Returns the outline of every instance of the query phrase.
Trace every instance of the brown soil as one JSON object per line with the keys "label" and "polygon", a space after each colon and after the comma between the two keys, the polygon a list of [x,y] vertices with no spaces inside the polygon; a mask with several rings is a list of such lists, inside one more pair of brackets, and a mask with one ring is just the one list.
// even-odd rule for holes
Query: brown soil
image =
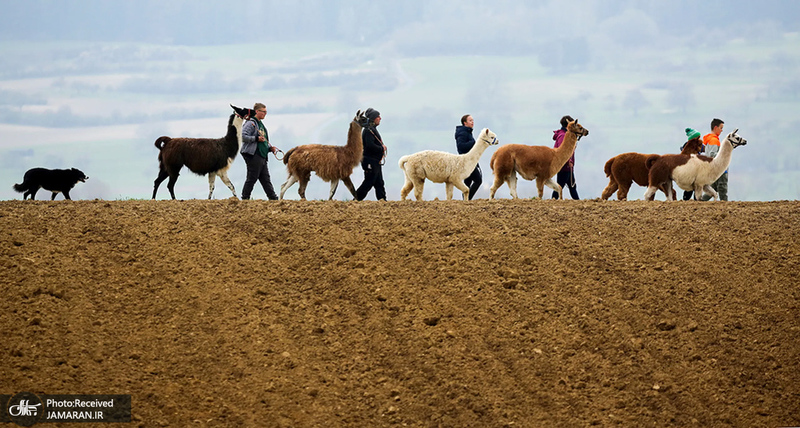
{"label": "brown soil", "polygon": [[628,202],[572,201],[284,202],[224,200],[220,201],[0,201],[0,326],[0,394],[132,394],[134,426],[320,426],[525,427],[548,426],[800,426],[800,288],[794,277],[800,269],[800,202]]}

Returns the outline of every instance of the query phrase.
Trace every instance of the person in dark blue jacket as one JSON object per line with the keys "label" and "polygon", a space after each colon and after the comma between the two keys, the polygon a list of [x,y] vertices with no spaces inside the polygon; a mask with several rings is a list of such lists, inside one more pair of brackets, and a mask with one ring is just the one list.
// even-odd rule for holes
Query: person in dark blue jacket
{"label": "person in dark blue jacket", "polygon": [[359,201],[365,199],[369,191],[374,187],[377,200],[386,200],[386,195],[385,186],[382,174],[382,161],[386,153],[386,148],[379,133],[376,128],[381,123],[381,117],[379,112],[371,107],[364,111],[369,123],[362,130],[363,151],[362,168],[364,172],[364,180],[356,191],[356,199]]}
{"label": "person in dark blue jacket", "polygon": [[[462,125],[456,127],[455,132],[455,137],[458,154],[465,154],[469,152],[475,144],[475,140],[472,134],[474,126],[474,120],[472,116],[468,114],[461,117],[461,121]],[[468,197],[471,201],[482,183],[482,172],[479,165],[476,165],[475,169],[464,181],[465,185],[469,188],[469,193]]]}

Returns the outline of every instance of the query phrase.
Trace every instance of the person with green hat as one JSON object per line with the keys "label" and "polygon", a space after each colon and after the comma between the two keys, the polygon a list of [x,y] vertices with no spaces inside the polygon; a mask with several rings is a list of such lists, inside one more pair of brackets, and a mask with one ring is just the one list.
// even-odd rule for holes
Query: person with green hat
{"label": "person with green hat", "polygon": [[[694,139],[701,139],[701,133],[693,128],[686,128],[685,131],[687,137],[687,141],[681,146],[681,153],[685,147],[688,143],[690,141]],[[693,191],[684,191],[682,199],[685,201],[692,199]]]}

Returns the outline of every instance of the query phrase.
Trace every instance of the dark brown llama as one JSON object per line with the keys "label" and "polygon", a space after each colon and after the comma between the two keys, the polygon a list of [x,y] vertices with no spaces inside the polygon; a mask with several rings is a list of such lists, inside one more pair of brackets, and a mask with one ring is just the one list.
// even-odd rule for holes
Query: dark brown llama
{"label": "dark brown llama", "polygon": [[[617,190],[617,199],[621,201],[627,200],[627,195],[633,181],[640,186],[647,187],[648,183],[648,169],[646,163],[648,158],[661,156],[656,154],[644,154],[631,152],[618,155],[608,160],[605,165],[604,170],[606,175],[609,179],[609,183],[603,191],[600,199],[605,200],[609,199],[612,194]],[[680,154],[699,154],[704,146],[698,137],[687,142]],[[660,189],[658,189],[667,194],[666,189]]]}
{"label": "dark brown llama", "polygon": [[236,156],[239,152],[242,144],[242,123],[255,113],[250,108],[242,108],[231,105],[234,111],[229,118],[226,137],[216,139],[204,138],[171,138],[167,136],[160,137],[155,141],[155,145],[159,150],[159,174],[155,181],[152,199],[155,199],[159,185],[169,176],[169,180],[167,185],[172,199],[176,199],[174,192],[174,186],[178,178],[180,171],[184,165],[191,171],[199,175],[208,175],[209,187],[209,195],[207,199],[211,199],[215,186],[215,180],[218,175],[232,192],[234,197],[238,198],[234,187],[227,176],[227,172]]}
{"label": "dark brown llama", "polygon": [[346,146],[338,146],[315,144],[308,144],[295,147],[286,152],[283,161],[287,166],[288,177],[285,183],[281,186],[280,199],[283,199],[285,193],[294,183],[300,182],[298,192],[302,200],[306,200],[305,192],[312,171],[324,181],[331,183],[329,200],[332,199],[340,181],[344,183],[355,199],[356,191],[350,177],[355,166],[360,164],[363,154],[362,128],[367,121],[366,116],[359,110],[350,124]]}

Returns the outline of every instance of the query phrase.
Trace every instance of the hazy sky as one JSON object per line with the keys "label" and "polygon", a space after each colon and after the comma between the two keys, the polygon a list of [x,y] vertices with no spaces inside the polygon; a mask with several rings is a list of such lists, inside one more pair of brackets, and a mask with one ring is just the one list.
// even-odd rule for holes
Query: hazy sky
{"label": "hazy sky", "polygon": [[[679,143],[684,126],[705,127],[712,116],[724,115],[754,141],[743,156],[732,161],[732,193],[742,199],[797,199],[800,190],[786,178],[797,177],[796,139],[783,137],[795,124],[800,92],[800,1],[655,1],[651,0],[561,1],[307,1],[251,1],[240,7],[211,0],[73,1],[32,0],[24,2],[0,1],[0,150],[4,165],[0,195],[3,200],[20,197],[9,188],[28,167],[90,165],[97,180],[85,186],[83,198],[147,197],[155,174],[153,138],[166,134],[217,136],[229,101],[243,105],[268,98],[271,133],[287,148],[300,143],[337,141],[354,109],[369,104],[382,107],[386,121],[381,127],[392,147],[386,169],[394,188],[402,185],[395,159],[425,146],[416,134],[442,141],[442,149],[452,150],[452,129],[465,109],[476,115],[480,126],[492,126],[504,142],[550,144],[548,134],[565,111],[583,115],[598,130],[577,150],[577,175],[583,197],[597,197],[605,182],[601,163],[620,151],[669,151]],[[109,145],[143,170],[142,175],[110,179]],[[202,197],[205,178],[182,178],[191,189],[186,197]],[[283,181],[282,164],[270,163],[276,187]],[[426,199],[443,194],[443,186],[428,186]],[[328,186],[317,182],[310,189],[322,198]],[[651,143],[643,148],[634,136],[646,134]],[[491,185],[491,171],[484,166],[484,186]],[[234,181],[241,178],[243,164],[234,169]],[[75,145],[85,141],[86,151],[78,154]],[[217,196],[227,197],[227,189],[218,185]],[[772,160],[776,147],[783,157]],[[357,167],[354,182],[362,179]]]}

